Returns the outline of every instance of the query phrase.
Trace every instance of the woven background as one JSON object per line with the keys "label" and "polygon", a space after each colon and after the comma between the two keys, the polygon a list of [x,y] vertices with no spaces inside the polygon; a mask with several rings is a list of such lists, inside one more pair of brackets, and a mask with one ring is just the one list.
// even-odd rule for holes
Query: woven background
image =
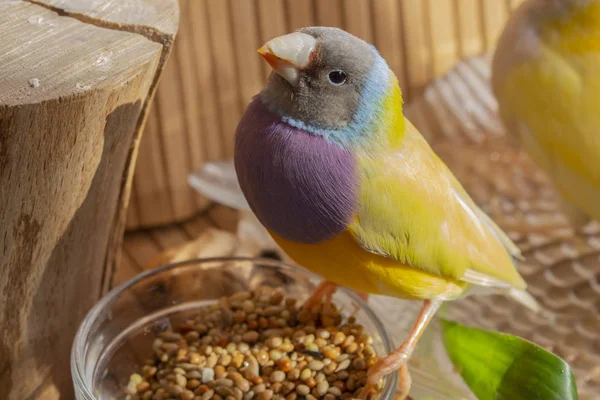
{"label": "woven background", "polygon": [[566,220],[560,209],[559,199],[542,172],[536,168],[528,156],[509,145],[497,115],[497,106],[489,87],[489,60],[484,57],[475,57],[459,64],[443,77],[433,82],[419,99],[407,109],[407,115],[426,137],[440,157],[445,161],[478,204],[508,233],[521,249],[526,260],[520,263],[520,271],[528,283],[528,289],[547,310],[554,314],[553,318],[533,314],[518,304],[502,296],[474,297],[458,302],[451,309],[452,317],[464,323],[516,334],[543,346],[567,360],[575,371],[581,399],[600,399],[600,232],[596,224],[576,233],[566,226]]}

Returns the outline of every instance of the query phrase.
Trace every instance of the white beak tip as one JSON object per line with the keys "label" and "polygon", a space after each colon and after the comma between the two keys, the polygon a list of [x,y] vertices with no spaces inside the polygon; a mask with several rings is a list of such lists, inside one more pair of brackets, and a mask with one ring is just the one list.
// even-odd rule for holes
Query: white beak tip
{"label": "white beak tip", "polygon": [[265,44],[259,51],[263,56],[265,51],[280,59],[284,60],[291,64],[295,67],[299,69],[306,67],[309,64],[311,55],[316,45],[316,39],[310,35],[300,32],[294,32],[289,34],[283,35],[272,39]]}

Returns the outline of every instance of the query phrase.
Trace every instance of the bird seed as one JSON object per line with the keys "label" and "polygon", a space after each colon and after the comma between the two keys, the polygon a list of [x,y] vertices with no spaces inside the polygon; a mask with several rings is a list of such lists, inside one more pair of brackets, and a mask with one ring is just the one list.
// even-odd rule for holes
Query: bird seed
{"label": "bird seed", "polygon": [[[159,333],[152,346],[153,357],[139,372],[132,374],[125,390],[127,400],[248,400],[355,399],[366,384],[367,370],[377,359],[371,338],[353,318],[344,319],[334,304],[326,316],[320,306],[309,310],[301,310],[296,300],[285,296],[283,290],[261,287],[251,292],[240,292],[199,310],[196,316],[169,330]],[[380,381],[378,391],[383,386]]]}

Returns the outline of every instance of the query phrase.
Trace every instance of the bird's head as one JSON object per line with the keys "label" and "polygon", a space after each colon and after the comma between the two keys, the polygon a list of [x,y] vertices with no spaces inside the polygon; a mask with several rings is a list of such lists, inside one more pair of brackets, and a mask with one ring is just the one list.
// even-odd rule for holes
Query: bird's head
{"label": "bird's head", "polygon": [[573,14],[587,9],[596,3],[596,7],[600,2],[597,0],[527,0],[520,8],[526,9],[532,19],[537,19],[541,22],[563,18],[568,18],[573,16]]}
{"label": "bird's head", "polygon": [[507,23],[498,41],[492,65],[492,86],[497,96],[503,89],[504,79],[517,68],[531,60],[538,59],[545,49],[551,49],[558,54],[562,52],[583,54],[587,52],[595,53],[600,41],[600,0],[527,0],[516,10]]}
{"label": "bird's head", "polygon": [[[385,61],[373,46],[354,36],[340,29],[327,27],[308,27],[289,34],[274,38],[258,50],[273,69],[266,86],[260,94],[261,101],[272,111],[280,114],[285,121],[293,125],[324,136],[339,142],[355,141],[365,136],[371,125],[376,123],[376,118],[384,113],[383,107],[399,107],[395,114],[401,114],[401,96],[397,80]],[[390,100],[394,95],[398,98],[396,102]]]}

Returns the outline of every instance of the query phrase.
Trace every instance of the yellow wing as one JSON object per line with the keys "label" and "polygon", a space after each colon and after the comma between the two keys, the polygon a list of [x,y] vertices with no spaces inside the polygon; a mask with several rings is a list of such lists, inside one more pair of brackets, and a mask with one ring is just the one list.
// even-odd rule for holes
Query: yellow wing
{"label": "yellow wing", "polygon": [[473,202],[444,163],[440,160],[414,126],[406,120],[406,134],[402,147],[375,157],[364,156],[359,159],[362,175],[360,193],[360,206],[355,220],[349,230],[363,247],[369,251],[395,259],[402,263],[439,275],[486,286],[512,286],[517,289],[524,289],[526,285],[516,270],[510,253],[518,254],[517,248],[508,238]]}
{"label": "yellow wing", "polygon": [[[600,74],[600,4],[593,3],[587,8],[559,20],[548,20],[533,30],[534,21],[529,19],[525,11],[520,12],[504,33],[494,58],[493,81],[494,92],[499,104],[500,115],[509,132],[516,136],[523,147],[531,157],[550,177],[563,198],[594,218],[600,219],[600,210],[597,205],[600,201]],[[523,36],[529,30],[529,36]]]}

